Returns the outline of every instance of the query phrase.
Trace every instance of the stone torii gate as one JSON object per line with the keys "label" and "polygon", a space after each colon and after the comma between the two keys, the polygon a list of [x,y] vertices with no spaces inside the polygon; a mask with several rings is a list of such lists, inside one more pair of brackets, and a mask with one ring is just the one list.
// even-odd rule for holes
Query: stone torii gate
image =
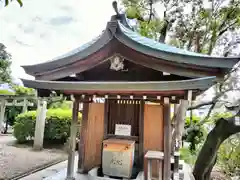
{"label": "stone torii gate", "polygon": [[3,127],[2,126],[5,116],[5,111],[7,106],[21,106],[22,108],[22,112],[26,112],[29,106],[33,106],[33,103],[32,103],[28,101],[32,99],[36,99],[36,97],[34,96],[23,96],[7,95],[0,95],[0,134]]}

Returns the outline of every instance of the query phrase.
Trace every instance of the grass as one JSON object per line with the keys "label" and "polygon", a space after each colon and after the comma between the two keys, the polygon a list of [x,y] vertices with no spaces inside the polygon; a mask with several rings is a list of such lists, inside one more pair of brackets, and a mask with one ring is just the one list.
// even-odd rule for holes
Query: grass
{"label": "grass", "polygon": [[195,162],[197,157],[197,153],[191,153],[189,149],[186,147],[184,147],[180,149],[180,159],[184,160],[185,162],[191,165],[194,165]]}

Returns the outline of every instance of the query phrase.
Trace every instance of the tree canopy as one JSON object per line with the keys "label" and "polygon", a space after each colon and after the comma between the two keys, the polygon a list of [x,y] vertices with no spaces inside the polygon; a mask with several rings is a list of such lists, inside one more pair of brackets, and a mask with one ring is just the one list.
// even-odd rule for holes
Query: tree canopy
{"label": "tree canopy", "polygon": [[[167,36],[169,40],[167,43],[183,48],[197,52],[212,54],[213,49],[224,33],[235,30],[240,27],[240,0],[234,0],[228,1],[226,0],[212,1],[207,4],[202,0],[191,1],[189,0],[160,0],[156,2],[152,0],[121,0],[124,7],[128,18],[137,20],[138,24],[137,30],[143,35],[160,41],[165,43]],[[157,8],[160,4],[161,9]]]}
{"label": "tree canopy", "polygon": [[10,83],[12,81],[11,74],[11,68],[10,70],[11,62],[11,56],[6,50],[6,48],[4,44],[0,43],[0,83]]}

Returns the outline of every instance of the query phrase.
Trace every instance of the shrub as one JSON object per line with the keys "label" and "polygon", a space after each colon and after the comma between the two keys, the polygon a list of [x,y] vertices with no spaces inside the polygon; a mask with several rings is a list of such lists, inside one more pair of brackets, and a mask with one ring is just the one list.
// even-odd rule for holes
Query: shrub
{"label": "shrub", "polygon": [[[51,141],[58,141],[64,143],[68,137],[70,133],[70,127],[72,116],[72,111],[70,110],[56,109],[49,109],[47,112],[45,123],[44,140]],[[19,143],[23,143],[30,139],[34,137],[35,126],[36,116],[36,111],[28,111],[28,112],[20,114],[17,116],[16,121],[14,125],[14,135]],[[81,114],[79,112],[79,123],[81,118]]]}
{"label": "shrub", "polygon": [[[187,129],[189,128],[192,130],[187,131],[183,136],[183,140],[190,143],[190,147],[189,148],[192,153],[194,153],[196,150],[197,145],[199,145],[202,141],[203,143],[204,138],[204,134],[206,134],[206,131],[203,125],[199,126],[200,125],[196,125],[200,122],[200,118],[195,116],[192,117],[192,122],[191,122],[189,117],[187,117],[185,123],[185,127],[183,128]],[[192,129],[189,127],[194,127]]]}
{"label": "shrub", "polygon": [[218,156],[217,163],[218,165],[224,173],[230,176],[239,176],[240,174],[240,140],[239,136],[240,134],[236,134],[234,135],[233,135],[223,142],[220,147],[218,152]]}

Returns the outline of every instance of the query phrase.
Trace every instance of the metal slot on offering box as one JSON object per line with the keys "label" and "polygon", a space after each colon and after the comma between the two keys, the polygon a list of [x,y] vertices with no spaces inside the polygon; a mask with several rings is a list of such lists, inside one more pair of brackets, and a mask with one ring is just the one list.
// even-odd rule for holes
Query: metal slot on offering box
{"label": "metal slot on offering box", "polygon": [[134,141],[117,139],[108,139],[103,141],[103,147],[102,162],[103,174],[109,176],[120,177],[127,178],[131,178],[132,174],[133,165],[134,159],[135,143]]}

